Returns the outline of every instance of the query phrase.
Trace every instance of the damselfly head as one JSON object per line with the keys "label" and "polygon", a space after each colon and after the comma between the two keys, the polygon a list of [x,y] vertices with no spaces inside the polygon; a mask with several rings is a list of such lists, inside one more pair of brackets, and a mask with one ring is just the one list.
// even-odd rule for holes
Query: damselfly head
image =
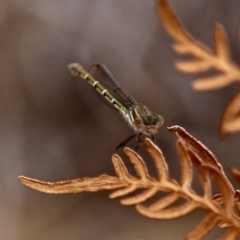
{"label": "damselfly head", "polygon": [[156,134],[159,127],[163,125],[164,120],[162,116],[158,115],[152,115],[148,116],[144,116],[142,117],[143,121],[143,127],[142,125],[143,131],[143,133],[147,135],[152,135]]}
{"label": "damselfly head", "polygon": [[159,116],[157,115],[151,115],[149,116],[142,116],[141,118],[144,125],[154,125],[158,124],[159,120]]}
{"label": "damselfly head", "polygon": [[147,135],[153,135],[157,133],[158,128],[162,126],[164,122],[164,120],[162,116],[158,115],[147,115],[149,116],[145,116],[137,117],[135,120],[135,126],[137,129],[139,131]]}

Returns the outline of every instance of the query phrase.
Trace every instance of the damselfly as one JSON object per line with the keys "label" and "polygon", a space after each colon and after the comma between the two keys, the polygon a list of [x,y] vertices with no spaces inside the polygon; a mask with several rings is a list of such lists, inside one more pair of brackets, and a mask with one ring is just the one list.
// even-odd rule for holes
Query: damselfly
{"label": "damselfly", "polygon": [[162,116],[154,114],[144,105],[136,102],[134,98],[122,88],[115,78],[111,74],[104,65],[98,64],[93,65],[88,72],[78,63],[71,63],[68,67],[72,75],[83,78],[85,80],[93,87],[124,116],[128,123],[132,126],[135,131],[135,133],[129,137],[124,141],[117,146],[116,149],[123,147],[132,139],[137,135],[137,144],[135,149],[136,151],[142,134],[149,136],[154,140],[154,136],[153,135],[157,133],[158,128],[162,125],[164,121]]}

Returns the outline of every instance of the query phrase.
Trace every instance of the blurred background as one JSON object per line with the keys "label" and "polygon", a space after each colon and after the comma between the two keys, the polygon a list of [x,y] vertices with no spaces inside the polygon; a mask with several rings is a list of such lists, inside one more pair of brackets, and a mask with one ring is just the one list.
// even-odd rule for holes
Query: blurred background
{"label": "blurred background", "polygon": [[[179,57],[172,50],[172,41],[164,29],[157,16],[154,1],[136,0],[126,0],[116,1],[106,0],[34,1],[24,0],[20,1],[2,0],[0,11],[0,180],[1,187],[0,200],[0,238],[7,240],[36,240],[91,239],[132,240],[181,239],[206,215],[204,211],[195,211],[184,218],[167,221],[160,221],[149,219],[137,213],[133,207],[124,207],[119,203],[119,199],[112,200],[108,198],[109,192],[56,195],[43,194],[21,185],[17,179],[19,174],[45,181],[57,181],[85,177],[94,177],[104,173],[113,175],[114,171],[111,162],[115,147],[133,133],[131,129],[118,112],[106,105],[88,84],[82,80],[71,77],[66,66],[72,62],[80,62],[87,70],[94,63],[104,63],[122,85],[132,94],[137,101],[145,104],[154,112],[164,116],[165,123],[156,136],[158,144],[163,151],[169,165],[171,176],[179,180],[180,173],[174,134],[167,131],[166,126],[180,125],[206,145],[216,156],[224,167],[239,167],[239,135],[231,135],[225,142],[218,139],[218,127],[222,111],[228,102],[239,89],[236,84],[214,92],[194,92],[189,85],[197,75],[189,76],[175,70],[174,63]],[[189,32],[197,39],[214,50],[212,31],[215,23],[220,22],[226,28],[230,41],[233,62],[239,63],[239,42],[240,2],[233,0],[197,0],[193,1],[169,0],[171,5]],[[144,155],[151,171],[153,167],[143,147],[138,151]],[[217,229],[207,239],[215,239],[223,232]],[[121,149],[120,154],[128,164]],[[195,183],[197,189],[199,184]]]}

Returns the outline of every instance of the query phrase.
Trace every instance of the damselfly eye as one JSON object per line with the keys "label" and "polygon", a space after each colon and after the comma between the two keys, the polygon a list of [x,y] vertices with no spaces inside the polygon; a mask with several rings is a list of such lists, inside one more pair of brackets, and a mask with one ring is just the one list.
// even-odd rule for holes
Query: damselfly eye
{"label": "damselfly eye", "polygon": [[144,125],[154,125],[158,123],[159,121],[159,116],[157,115],[153,115],[149,116],[146,116],[142,117],[142,118]]}

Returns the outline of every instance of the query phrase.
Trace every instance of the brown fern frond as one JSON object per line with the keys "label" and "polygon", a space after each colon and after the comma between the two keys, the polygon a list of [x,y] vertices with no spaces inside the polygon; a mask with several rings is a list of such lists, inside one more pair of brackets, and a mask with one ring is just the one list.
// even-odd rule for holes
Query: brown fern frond
{"label": "brown fern frond", "polygon": [[[129,173],[124,163],[119,155],[113,153],[112,160],[116,174],[116,176],[102,175],[95,178],[87,178],[51,183],[28,178],[23,176],[19,177],[20,182],[25,185],[41,192],[59,194],[65,193],[92,192],[104,190],[116,190],[110,194],[110,198],[125,197],[120,201],[124,205],[135,205],[138,212],[149,218],[162,219],[171,219],[181,217],[191,212],[195,209],[201,208],[209,211],[208,215],[201,221],[185,239],[200,239],[205,236],[218,224],[222,228],[227,226],[229,230],[224,237],[232,237],[233,240],[240,235],[240,223],[239,212],[240,212],[238,191],[235,191],[226,176],[221,165],[211,151],[205,147],[202,143],[192,136],[182,128],[178,126],[173,126],[168,129],[174,132],[177,138],[177,146],[181,167],[182,176],[179,183],[170,177],[167,164],[162,152],[150,139],[145,139],[145,143],[146,149],[155,165],[158,173],[158,179],[154,178],[149,175],[147,167],[145,163],[139,154],[129,148],[124,149],[125,154],[133,165],[137,176],[135,176]],[[193,170],[194,166],[199,176],[203,191],[203,195],[199,195],[192,189]],[[154,203],[142,205],[147,200],[159,192],[167,193],[164,197],[157,199]],[[212,196],[211,178],[219,188],[219,194]],[[179,199],[183,199],[185,202],[179,205],[175,205]],[[236,176],[240,176],[239,172],[231,170]],[[135,193],[137,189],[142,189],[142,193]]]}
{"label": "brown fern frond", "polygon": [[[157,10],[164,27],[170,35],[176,42],[173,46],[173,48],[177,53],[182,55],[187,54],[191,55],[194,59],[192,60],[176,62],[175,66],[180,71],[191,74],[203,72],[212,69],[218,70],[220,72],[216,75],[195,80],[192,85],[194,89],[199,91],[214,90],[224,87],[236,81],[240,82],[240,67],[233,63],[230,58],[230,55],[228,39],[226,32],[223,26],[219,24],[216,24],[214,31],[215,52],[211,50],[192,37],[184,28],[169,5],[167,0],[157,0]],[[220,124],[220,137],[223,138],[229,133],[240,131],[240,93],[238,93],[230,102],[223,113]]]}
{"label": "brown fern frond", "polygon": [[51,194],[59,194],[72,193],[89,192],[93,192],[103,190],[111,190],[119,188],[124,187],[126,186],[125,182],[120,180],[118,177],[105,175],[100,175],[99,177],[93,178],[84,178],[72,180],[63,181],[55,182],[46,182],[22,176],[19,177],[20,182],[25,185],[38,191]]}
{"label": "brown fern frond", "polygon": [[228,133],[232,133],[235,132],[240,131],[240,93],[239,91],[228,104],[222,115],[221,123],[220,128],[220,136],[222,139],[225,138]]}
{"label": "brown fern frond", "polygon": [[240,171],[234,168],[231,168],[230,171],[231,174],[234,179],[240,184]]}
{"label": "brown fern frond", "polygon": [[171,36],[177,43],[173,47],[176,52],[180,54],[189,54],[196,58],[196,60],[190,61],[177,62],[176,65],[177,69],[183,72],[188,73],[197,73],[211,69],[215,69],[220,71],[220,74],[216,76],[196,80],[193,84],[193,88],[197,90],[214,90],[226,86],[235,81],[240,81],[240,68],[229,60],[229,55],[230,57],[228,39],[225,30],[222,25],[216,24],[214,31],[215,47],[216,47],[215,52],[211,50],[192,37],[184,28],[178,19],[168,3],[167,0],[157,0],[157,9],[160,17],[165,28]]}
{"label": "brown fern frond", "polygon": [[191,231],[184,239],[194,240],[198,240],[203,238],[204,237],[216,226],[220,219],[219,216],[213,213],[209,213],[194,229],[194,230]]}

